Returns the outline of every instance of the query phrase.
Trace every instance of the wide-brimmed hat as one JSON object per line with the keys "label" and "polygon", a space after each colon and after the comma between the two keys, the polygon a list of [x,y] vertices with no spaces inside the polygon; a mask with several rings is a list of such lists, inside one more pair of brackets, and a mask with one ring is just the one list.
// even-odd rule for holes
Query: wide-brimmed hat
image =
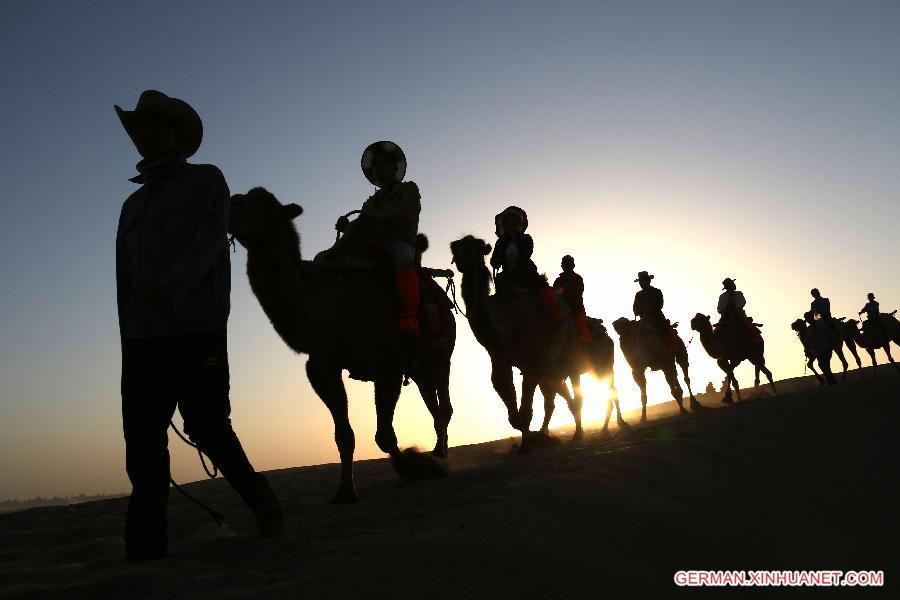
{"label": "wide-brimmed hat", "polygon": [[147,90],[142,92],[134,110],[128,111],[115,104],[114,108],[121,122],[126,131],[133,140],[133,128],[137,119],[142,116],[154,116],[164,119],[171,124],[176,133],[180,147],[185,158],[192,156],[198,149],[201,143],[203,135],[202,121],[196,111],[186,102],[177,98],[170,97],[163,93],[155,90]]}
{"label": "wide-brimmed hat", "polygon": [[503,222],[508,215],[513,214],[517,215],[521,220],[523,224],[522,230],[523,234],[528,227],[528,220],[527,213],[522,209],[516,206],[510,206],[495,216],[495,223],[496,235],[500,236],[504,234],[505,230]]}
{"label": "wide-brimmed hat", "polygon": [[650,274],[646,271],[642,271],[638,273],[638,278],[633,281],[638,282],[642,280],[652,280],[655,276]]}
{"label": "wide-brimmed hat", "polygon": [[377,186],[378,184],[374,179],[372,169],[373,163],[377,154],[384,152],[389,154],[393,159],[396,165],[396,177],[398,181],[402,181],[405,176],[407,165],[406,157],[402,149],[394,142],[384,140],[375,142],[369,145],[364,151],[361,158],[361,167],[364,175],[369,182]]}
{"label": "wide-brimmed hat", "polygon": [[726,289],[728,283],[734,284],[735,280],[731,278],[726,277],[722,282],[723,289]]}

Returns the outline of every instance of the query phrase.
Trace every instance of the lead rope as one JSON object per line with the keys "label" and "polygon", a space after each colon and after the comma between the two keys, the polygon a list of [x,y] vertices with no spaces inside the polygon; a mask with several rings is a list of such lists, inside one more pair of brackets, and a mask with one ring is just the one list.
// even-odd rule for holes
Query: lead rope
{"label": "lead rope", "polygon": [[[208,506],[194,497],[185,490],[170,476],[170,483],[177,491],[190,501],[207,512],[212,519],[216,522],[217,526],[221,527],[225,519],[224,515],[213,509]],[[215,479],[218,475],[218,469],[213,462],[212,472],[208,467],[203,454],[199,447],[184,436],[170,419],[170,426],[180,439],[188,445],[196,449],[200,458],[203,468],[210,479]]]}
{"label": "lead rope", "polygon": [[452,276],[447,278],[447,284],[445,288],[445,293],[452,297],[452,305],[454,310],[457,314],[461,314],[467,318],[466,314],[460,307],[457,300],[456,291],[456,286],[455,281]]}

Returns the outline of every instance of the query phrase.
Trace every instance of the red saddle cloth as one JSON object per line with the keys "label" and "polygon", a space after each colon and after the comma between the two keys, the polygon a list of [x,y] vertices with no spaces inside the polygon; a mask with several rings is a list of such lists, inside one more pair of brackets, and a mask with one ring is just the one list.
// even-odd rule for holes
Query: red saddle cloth
{"label": "red saddle cloth", "polygon": [[429,338],[446,338],[456,331],[452,313],[452,303],[445,292],[435,280],[420,270],[419,275],[419,286],[420,298],[418,316],[422,335]]}

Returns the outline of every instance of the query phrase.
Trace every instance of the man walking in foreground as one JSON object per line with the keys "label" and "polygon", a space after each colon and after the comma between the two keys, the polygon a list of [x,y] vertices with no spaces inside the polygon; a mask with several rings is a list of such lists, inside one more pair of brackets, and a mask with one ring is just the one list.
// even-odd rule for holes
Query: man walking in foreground
{"label": "man walking in foreground", "polygon": [[202,138],[202,121],[187,103],[151,89],[142,93],[134,111],[126,111],[116,106],[116,112],[143,159],[137,164],[138,175],[130,180],[141,185],[122,206],[116,241],[117,304],[122,351],[122,412],[126,451],[126,468],[132,487],[125,531],[126,552],[129,562],[167,557],[166,513],[170,478],[167,428],[177,405],[183,417],[185,431],[221,472],[255,514],[262,535],[276,534],[282,527],[281,509],[263,476],[255,472],[231,426],[226,326],[230,308],[230,260],[226,235],[229,213],[229,191],[223,175],[215,166],[190,164],[185,161],[197,151]]}

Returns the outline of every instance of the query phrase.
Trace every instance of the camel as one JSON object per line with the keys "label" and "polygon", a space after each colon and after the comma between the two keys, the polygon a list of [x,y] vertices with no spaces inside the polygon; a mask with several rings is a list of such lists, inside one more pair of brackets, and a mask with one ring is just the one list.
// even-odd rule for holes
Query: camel
{"label": "camel", "polygon": [[882,349],[896,369],[900,372],[900,366],[894,360],[890,351],[891,342],[900,345],[900,322],[896,317],[896,310],[890,313],[884,313],[880,315],[884,328],[883,332],[871,327],[867,327],[861,330],[858,325],[858,321],[854,319],[848,319],[846,323],[854,342],[867,351],[870,356],[873,367],[873,372],[877,372],[877,363],[874,350]]}
{"label": "camel", "polygon": [[[549,425],[555,406],[555,398],[557,393],[564,398],[574,414],[574,407],[580,408],[583,403],[580,380],[581,375],[588,374],[607,383],[609,391],[606,415],[602,432],[607,432],[613,408],[616,410],[618,426],[628,427],[621,414],[618,395],[614,382],[614,342],[607,332],[602,320],[588,317],[588,321],[591,329],[592,340],[586,345],[582,346],[583,356],[580,373],[570,380],[572,387],[571,395],[563,382],[558,391],[554,391],[551,384],[544,383],[540,385],[545,401],[544,410],[544,419],[541,432],[549,434]],[[576,428],[575,439],[580,439],[584,434],[579,424]]]}
{"label": "camel", "polygon": [[[428,381],[430,372],[444,373],[449,367],[449,353],[439,354],[436,360],[443,362],[432,370],[426,368],[434,357],[426,353],[416,369],[409,368],[409,355],[415,355],[394,332],[394,302],[390,286],[383,284],[381,272],[369,261],[349,257],[319,263],[302,260],[299,236],[293,222],[303,211],[297,204],[282,204],[264,188],[256,187],[246,194],[232,196],[229,231],[247,250],[247,272],[251,288],[277,333],[293,351],[310,356],[306,364],[307,379],[331,413],[335,426],[335,439],[341,462],[340,482],[332,503],[358,502],[353,479],[354,433],[348,418],[348,401],[342,378],[344,368],[355,379],[374,382],[377,420],[376,443],[381,450],[390,455],[392,463],[402,477],[409,479],[446,475],[445,465],[436,457],[411,450],[400,451],[393,427],[393,417],[405,370],[423,390],[437,383]],[[435,418],[438,429],[438,450],[446,450],[446,429],[452,410],[448,404],[440,406]],[[365,230],[364,223],[354,229]]]}
{"label": "camel", "polygon": [[[810,323],[803,319],[797,319],[791,324],[791,328],[796,332],[802,344],[807,361],[807,366],[814,374],[819,383],[831,385],[837,382],[830,366],[831,355],[836,351],[840,353],[843,342],[824,330],[825,325],[816,322]],[[841,353],[839,354],[843,367],[842,381],[846,380],[847,362]],[[818,361],[824,377],[815,369],[815,361]]]}
{"label": "camel", "polygon": [[[740,401],[741,399],[739,386],[734,374],[734,369],[745,360],[749,360],[755,367],[755,386],[759,385],[761,371],[765,374],[774,394],[778,394],[771,372],[765,365],[764,344],[761,335],[757,343],[748,333],[745,325],[734,320],[722,323],[714,330],[709,316],[697,313],[691,321],[691,328],[699,333],[703,347],[726,374],[726,381],[730,381]],[[733,403],[731,387],[727,387],[722,402],[728,404]]]}
{"label": "camel", "polygon": [[662,371],[669,385],[671,393],[677,403],[682,414],[688,413],[683,404],[683,390],[679,382],[676,365],[681,368],[688,389],[691,410],[697,412],[704,408],[696,399],[691,389],[689,373],[689,362],[685,344],[677,334],[678,346],[674,353],[667,348],[667,343],[656,331],[645,331],[643,325],[638,321],[622,317],[613,322],[613,327],[619,336],[621,349],[632,370],[633,377],[641,391],[642,414],[639,422],[646,423],[647,394],[646,387],[646,369]]}
{"label": "camel", "polygon": [[[565,324],[555,325],[540,304],[536,294],[529,290],[490,295],[491,275],[485,263],[485,257],[490,254],[491,245],[470,234],[450,244],[454,264],[462,275],[461,292],[466,309],[466,317],[476,339],[488,352],[491,362],[491,383],[507,409],[510,426],[522,433],[521,452],[530,449],[532,439],[536,441],[542,439],[529,430],[533,412],[533,396],[538,385],[543,384],[545,394],[558,393],[566,378],[574,380],[580,375],[578,340],[570,317]],[[513,379],[513,367],[520,369],[523,378],[520,403],[518,407]],[[576,395],[570,404],[576,423],[576,430],[581,431],[580,395]]]}

